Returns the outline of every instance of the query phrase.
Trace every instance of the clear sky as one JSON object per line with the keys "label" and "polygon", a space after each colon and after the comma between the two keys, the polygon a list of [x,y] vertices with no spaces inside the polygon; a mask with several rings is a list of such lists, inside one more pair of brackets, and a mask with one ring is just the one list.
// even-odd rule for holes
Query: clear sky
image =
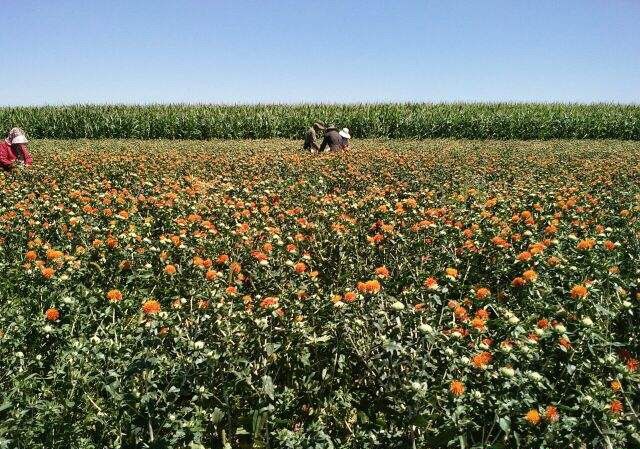
{"label": "clear sky", "polygon": [[448,101],[513,101],[640,102],[640,0],[320,0],[1,0],[4,26],[0,38],[5,70],[0,71],[0,105],[36,104],[186,102],[239,103],[273,102]]}

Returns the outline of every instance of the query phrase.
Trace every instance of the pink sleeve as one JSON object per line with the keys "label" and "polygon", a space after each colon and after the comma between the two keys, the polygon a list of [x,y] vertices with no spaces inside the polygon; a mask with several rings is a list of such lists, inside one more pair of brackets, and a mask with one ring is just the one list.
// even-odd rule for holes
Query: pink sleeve
{"label": "pink sleeve", "polygon": [[7,146],[3,144],[0,144],[0,165],[7,167],[11,165],[14,160],[10,151],[7,151]]}

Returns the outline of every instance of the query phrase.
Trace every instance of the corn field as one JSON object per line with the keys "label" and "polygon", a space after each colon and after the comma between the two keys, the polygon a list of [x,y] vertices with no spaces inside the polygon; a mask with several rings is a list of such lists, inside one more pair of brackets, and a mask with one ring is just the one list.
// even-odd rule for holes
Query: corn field
{"label": "corn field", "polygon": [[25,128],[31,138],[68,138],[213,139],[301,138],[306,128],[316,120],[349,127],[356,138],[418,138],[509,139],[613,139],[640,140],[640,105],[590,104],[545,104],[505,103],[405,104],[299,105],[151,105],[137,106],[115,105],[85,105],[0,108],[0,123],[6,129],[15,126]]}

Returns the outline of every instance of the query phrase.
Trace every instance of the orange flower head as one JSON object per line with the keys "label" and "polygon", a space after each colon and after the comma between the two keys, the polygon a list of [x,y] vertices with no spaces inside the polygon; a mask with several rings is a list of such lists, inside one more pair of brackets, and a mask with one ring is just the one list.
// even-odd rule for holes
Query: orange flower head
{"label": "orange flower head", "polygon": [[512,286],[518,288],[524,286],[526,283],[526,279],[522,277],[516,277],[511,281]]}
{"label": "orange flower head", "polygon": [[454,268],[449,268],[446,268],[445,272],[447,277],[453,279],[457,278],[458,274],[458,270]]}
{"label": "orange flower head", "polygon": [[532,256],[532,255],[529,251],[525,251],[518,254],[517,259],[517,260],[522,262],[531,260]]}
{"label": "orange flower head", "polygon": [[475,355],[471,358],[471,362],[474,367],[480,369],[484,369],[492,360],[492,355],[488,352],[484,351],[479,353]]}
{"label": "orange flower head", "polygon": [[436,278],[432,277],[428,277],[424,282],[424,287],[428,288],[426,289],[434,290],[438,288],[438,283]]}
{"label": "orange flower head", "polygon": [[547,319],[539,319],[537,323],[537,327],[541,329],[545,329],[549,327],[549,323]]}
{"label": "orange flower head", "polygon": [[603,244],[604,248],[609,251],[611,251],[615,249],[615,243],[609,240],[606,240]]}
{"label": "orange flower head", "polygon": [[218,264],[224,264],[228,262],[229,260],[229,256],[225,254],[221,254],[223,255],[219,255],[216,260]]}
{"label": "orange flower head", "polygon": [[621,414],[623,410],[623,406],[622,402],[616,399],[611,402],[609,407],[611,412],[615,414]]}
{"label": "orange flower head", "polygon": [[559,413],[556,406],[552,405],[546,406],[544,418],[549,422],[557,422],[559,419]]}
{"label": "orange flower head", "polygon": [[174,275],[176,272],[177,271],[175,266],[171,264],[170,264],[165,267],[164,272],[165,273],[169,275]]}
{"label": "orange flower head", "polygon": [[461,381],[457,380],[453,380],[450,384],[449,389],[451,393],[455,396],[460,396],[464,393],[465,389],[464,385]]}
{"label": "orange flower head", "polygon": [[352,291],[349,291],[344,294],[344,298],[343,298],[345,302],[350,303],[355,301],[357,297],[356,293]]}
{"label": "orange flower head", "polygon": [[386,266],[382,266],[375,269],[375,273],[378,277],[383,278],[384,278],[388,277],[390,273]]}
{"label": "orange flower head", "polygon": [[156,300],[152,299],[145,301],[142,307],[142,311],[146,314],[148,315],[155,314],[161,311],[161,307],[160,303]]}
{"label": "orange flower head", "polygon": [[621,390],[622,389],[622,385],[620,381],[618,380],[614,380],[610,383],[611,389],[615,392],[617,392]]}
{"label": "orange flower head", "polygon": [[260,303],[260,307],[263,309],[273,308],[277,308],[278,306],[278,299],[274,297],[265,297]]}
{"label": "orange flower head", "polygon": [[589,250],[593,248],[597,242],[593,239],[583,239],[577,243],[576,248],[579,250]]}
{"label": "orange flower head", "polygon": [[524,278],[528,281],[530,282],[534,282],[537,280],[538,276],[538,275],[534,270],[530,269],[524,272],[522,276]]}
{"label": "orange flower head", "polygon": [[210,269],[206,271],[205,277],[208,281],[212,281],[216,279],[219,275],[219,274],[217,271]]}
{"label": "orange flower head", "polygon": [[25,259],[28,261],[33,261],[37,259],[37,254],[35,251],[31,250],[29,251],[27,251],[25,255]]}
{"label": "orange flower head", "polygon": [[41,266],[41,272],[42,276],[46,279],[51,279],[55,273],[55,271],[53,268]]}
{"label": "orange flower head", "polygon": [[357,287],[358,290],[362,293],[376,294],[377,293],[381,290],[381,286],[379,281],[374,279],[375,280],[371,280],[364,282],[358,282]]}
{"label": "orange flower head", "polygon": [[475,317],[471,322],[471,324],[476,330],[480,330],[480,331],[485,329],[485,324],[486,324],[485,320],[479,317]]}
{"label": "orange flower head", "polygon": [[123,299],[123,295],[120,290],[115,289],[111,289],[113,290],[108,291],[106,296],[109,301],[113,302],[117,302],[122,300]]}
{"label": "orange flower head", "polygon": [[302,262],[299,262],[295,264],[293,268],[295,272],[299,274],[304,273],[307,269],[307,268],[306,264]]}
{"label": "orange flower head", "polygon": [[486,288],[479,288],[476,292],[476,298],[481,300],[484,299],[485,299],[492,295],[491,294],[490,290]]}
{"label": "orange flower head", "polygon": [[587,288],[583,285],[582,284],[578,284],[578,285],[573,286],[570,292],[572,298],[577,299],[581,299],[586,297],[588,293],[588,292]]}
{"label": "orange flower head", "polygon": [[50,321],[55,321],[59,319],[60,317],[60,313],[58,309],[54,308],[50,308],[46,310],[45,315],[46,319]]}
{"label": "orange flower head", "polygon": [[531,409],[525,414],[524,419],[529,423],[532,425],[537,425],[539,424],[541,420],[541,416],[539,412],[535,409]]}

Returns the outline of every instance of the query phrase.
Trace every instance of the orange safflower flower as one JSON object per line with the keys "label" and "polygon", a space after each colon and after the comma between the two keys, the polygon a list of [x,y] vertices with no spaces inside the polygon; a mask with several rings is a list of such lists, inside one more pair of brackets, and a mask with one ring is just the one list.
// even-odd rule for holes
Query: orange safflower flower
{"label": "orange safflower flower", "polygon": [[609,240],[606,240],[603,244],[604,248],[609,251],[611,251],[615,249],[615,243]]}
{"label": "orange safflower flower", "polygon": [[461,381],[457,380],[453,380],[450,384],[449,389],[451,393],[455,396],[460,396],[464,393],[465,389],[464,385]]}
{"label": "orange safflower flower", "polygon": [[344,294],[344,301],[348,303],[350,303],[356,300],[357,296],[355,292],[351,291],[349,291]]}
{"label": "orange safflower flower", "polygon": [[484,351],[475,355],[471,358],[471,362],[474,367],[479,369],[483,369],[491,362],[493,357],[492,356],[489,352]]}
{"label": "orange safflower flower", "polygon": [[56,250],[52,249],[48,249],[46,253],[46,256],[48,260],[55,260],[60,258],[63,256],[63,252],[61,251]]}
{"label": "orange safflower flower", "polygon": [[237,288],[234,286],[228,286],[225,290],[226,293],[232,295],[238,294],[237,293]]}
{"label": "orange safflower flower", "polygon": [[384,278],[388,277],[390,273],[386,266],[382,266],[375,269],[375,273],[378,277],[383,278]]}
{"label": "orange safflower flower", "polygon": [[621,390],[622,388],[622,384],[618,379],[611,381],[610,385],[612,390],[615,392],[617,392]]}
{"label": "orange safflower flower", "polygon": [[486,298],[490,296],[491,294],[490,290],[486,288],[479,288],[476,292],[475,297],[476,295],[476,298],[481,300]]}
{"label": "orange safflower flower", "polygon": [[37,259],[37,254],[35,251],[31,250],[29,251],[27,251],[25,255],[26,260],[31,261],[33,261]]}
{"label": "orange safflower flower", "polygon": [[198,267],[203,267],[204,265],[204,260],[199,256],[194,256],[192,260],[193,264],[194,265]]}
{"label": "orange safflower flower", "polygon": [[564,347],[566,349],[570,349],[572,346],[571,342],[566,338],[560,338],[558,342],[560,346]]}
{"label": "orange safflower flower", "polygon": [[266,297],[260,302],[260,306],[262,309],[273,308],[277,307],[278,305],[278,299],[274,297]]}
{"label": "orange safflower flower", "polygon": [[533,270],[531,269],[524,271],[522,277],[526,279],[527,281],[532,282],[536,281],[538,276],[538,274]]}
{"label": "orange safflower flower", "polygon": [[454,268],[450,268],[450,267],[445,269],[446,276],[452,279],[453,279],[457,278],[458,274],[458,270]]}
{"label": "orange safflower flower", "polygon": [[371,280],[364,282],[358,282],[357,287],[358,290],[362,293],[376,294],[377,293],[381,290],[381,286],[379,282],[380,281],[373,279],[375,280]]}
{"label": "orange safflower flower", "polygon": [[521,287],[525,285],[527,280],[522,277],[517,277],[512,280],[511,285],[514,287]]}
{"label": "orange safflower flower", "polygon": [[539,319],[537,323],[537,327],[541,329],[545,329],[549,327],[549,321],[546,319]]}
{"label": "orange safflower flower", "polygon": [[436,278],[432,277],[428,277],[424,282],[424,286],[428,289],[429,289],[433,290],[438,288],[438,283]]}
{"label": "orange safflower flower", "polygon": [[528,251],[524,251],[517,255],[517,260],[522,262],[531,260],[532,256],[532,254]]}
{"label": "orange safflower flower", "polygon": [[546,247],[543,243],[537,242],[538,243],[533,243],[529,248],[529,252],[533,255],[541,253]]}
{"label": "orange safflower flower", "polygon": [[262,252],[260,251],[252,251],[251,254],[251,256],[255,259],[259,261],[264,261],[268,260],[268,256]]}
{"label": "orange safflower flower", "polygon": [[151,299],[146,301],[145,302],[142,306],[142,311],[146,314],[150,315],[151,314],[155,314],[161,311],[161,307],[160,303],[156,300]]}
{"label": "orange safflower flower", "polygon": [[591,249],[595,246],[596,242],[594,239],[583,239],[576,244],[576,248],[579,250],[587,250]]}
{"label": "orange safflower flower", "polygon": [[293,267],[294,271],[299,274],[304,273],[307,269],[307,268],[306,264],[302,262],[297,262]]}
{"label": "orange safflower flower", "polygon": [[41,266],[41,272],[42,276],[46,279],[51,279],[55,273],[55,271],[53,268]]}
{"label": "orange safflower flower", "polygon": [[472,328],[473,326],[476,330],[480,330],[480,331],[485,329],[485,324],[486,324],[485,320],[479,317],[475,317],[471,322]]}
{"label": "orange safflower flower", "polygon": [[175,266],[170,264],[164,268],[164,273],[168,274],[169,275],[174,275],[176,272],[177,271]]}
{"label": "orange safflower flower", "polygon": [[120,290],[115,289],[111,289],[113,290],[108,291],[106,296],[109,301],[113,302],[117,302],[122,300],[123,299],[123,295]]}
{"label": "orange safflower flower", "polygon": [[217,263],[222,264],[224,264],[228,262],[229,260],[229,256],[225,254],[224,254],[217,256]]}
{"label": "orange safflower flower", "polygon": [[113,237],[109,237],[106,241],[107,246],[111,249],[113,249],[118,245],[118,241],[117,239]]}
{"label": "orange safflower flower", "polygon": [[58,309],[54,308],[50,308],[46,310],[45,315],[46,319],[50,321],[55,321],[59,319],[60,315],[60,313]]}
{"label": "orange safflower flower", "polygon": [[491,239],[491,242],[495,245],[499,247],[505,247],[505,248],[509,246],[509,243],[503,238],[499,236],[496,236]]}
{"label": "orange safflower flower", "polygon": [[557,422],[559,419],[559,413],[556,406],[552,405],[548,405],[545,410],[545,416],[544,414],[545,419],[549,422]]}
{"label": "orange safflower flower", "polygon": [[583,285],[580,284],[573,286],[570,292],[572,298],[577,299],[585,298],[587,296],[588,292],[587,288]]}
{"label": "orange safflower flower", "polygon": [[216,279],[219,275],[219,274],[217,271],[210,269],[208,270],[207,270],[205,274],[205,278],[209,281],[212,281]]}
{"label": "orange safflower flower", "polygon": [[467,311],[464,307],[460,306],[456,306],[454,309],[454,313],[457,319],[461,321],[466,321],[468,314],[467,316]]}
{"label": "orange safflower flower", "polygon": [[637,359],[633,358],[629,358],[626,363],[627,369],[631,372],[635,372],[640,364],[640,363]]}
{"label": "orange safflower flower", "polygon": [[241,265],[237,262],[233,262],[230,264],[230,268],[233,273],[239,273],[241,270]]}
{"label": "orange safflower flower", "polygon": [[489,318],[490,314],[488,310],[484,309],[478,309],[475,314],[475,316],[484,320],[486,320]]}
{"label": "orange safflower flower", "polygon": [[611,402],[609,407],[611,412],[615,414],[620,414],[623,410],[623,406],[622,402],[616,399]]}
{"label": "orange safflower flower", "polygon": [[541,416],[539,412],[535,409],[531,409],[525,414],[524,419],[532,425],[537,425],[539,424],[541,420]]}

